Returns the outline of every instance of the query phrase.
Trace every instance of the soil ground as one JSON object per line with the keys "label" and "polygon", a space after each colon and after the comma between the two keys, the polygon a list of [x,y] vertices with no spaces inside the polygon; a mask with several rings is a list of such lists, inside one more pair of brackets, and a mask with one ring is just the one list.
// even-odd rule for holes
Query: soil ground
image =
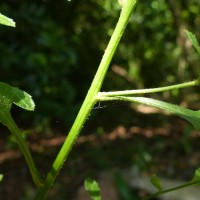
{"label": "soil ground", "polygon": [[[195,169],[199,167],[200,159],[199,142],[200,138],[198,132],[192,130],[190,126],[184,121],[176,117],[164,115],[155,110],[145,113],[146,108],[142,108],[142,111],[135,113],[128,113],[125,118],[121,111],[129,108],[123,107],[112,114],[105,115],[105,111],[93,111],[90,122],[86,124],[71,153],[68,160],[61,171],[49,195],[48,199],[54,199],[58,200],[67,199],[74,199],[77,190],[83,183],[85,178],[90,177],[98,178],[99,173],[105,170],[112,169],[121,169],[136,165],[140,170],[150,174],[155,174],[174,179],[190,180],[193,176]],[[23,157],[12,139],[8,137],[8,133],[6,129],[2,128],[2,136],[0,139],[0,173],[4,175],[4,178],[0,185],[0,200],[19,200],[32,199],[35,192],[35,188],[32,182],[27,166]],[[44,178],[49,169],[67,134],[53,131],[49,131],[42,133],[38,133],[31,129],[27,137],[27,141],[41,173]]]}

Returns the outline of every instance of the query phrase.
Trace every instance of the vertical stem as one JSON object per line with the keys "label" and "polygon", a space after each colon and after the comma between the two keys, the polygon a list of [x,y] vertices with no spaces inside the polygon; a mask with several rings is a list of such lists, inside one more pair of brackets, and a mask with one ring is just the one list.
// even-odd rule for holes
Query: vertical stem
{"label": "vertical stem", "polygon": [[44,183],[44,186],[40,189],[36,195],[36,200],[42,200],[46,198],[48,191],[55,180],[61,168],[68,156],[70,151],[78,136],[86,120],[97,101],[95,97],[100,90],[111,60],[122,36],[126,26],[136,4],[136,0],[127,0],[127,1],[123,8],[118,22],[111,38],[103,56],[100,64],[92,83],[80,110],[74,123],[66,139],[51,168],[49,173],[48,173]]}

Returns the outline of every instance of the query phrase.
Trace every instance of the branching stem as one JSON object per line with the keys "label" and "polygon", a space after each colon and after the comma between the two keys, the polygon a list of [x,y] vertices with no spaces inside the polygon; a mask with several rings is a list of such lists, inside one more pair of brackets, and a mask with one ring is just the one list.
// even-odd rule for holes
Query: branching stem
{"label": "branching stem", "polygon": [[196,80],[192,81],[179,84],[163,87],[153,88],[145,89],[129,90],[118,91],[108,92],[99,92],[97,97],[99,101],[100,99],[101,101],[101,97],[106,97],[123,96],[127,95],[144,94],[151,93],[162,92],[171,90],[175,89],[179,89],[188,87],[195,86],[199,85],[199,80]]}
{"label": "branching stem", "polygon": [[125,4],[122,9],[118,22],[111,38],[106,49],[99,66],[93,81],[84,101],[75,121],[67,137],[50,170],[45,180],[44,185],[38,192],[35,199],[38,200],[42,200],[46,198],[48,191],[55,180],[58,174],[69,154],[86,120],[97,101],[96,96],[100,90],[111,60],[115,52],[121,38],[128,23],[130,17],[136,4],[136,0],[127,0]]}
{"label": "branching stem", "polygon": [[148,197],[146,197],[142,200],[149,200],[156,197],[161,195],[167,193],[177,190],[185,188],[190,186],[199,184],[200,182],[200,180],[196,181],[190,181],[184,184],[180,185],[179,186],[167,189],[160,192],[160,191],[155,193]]}

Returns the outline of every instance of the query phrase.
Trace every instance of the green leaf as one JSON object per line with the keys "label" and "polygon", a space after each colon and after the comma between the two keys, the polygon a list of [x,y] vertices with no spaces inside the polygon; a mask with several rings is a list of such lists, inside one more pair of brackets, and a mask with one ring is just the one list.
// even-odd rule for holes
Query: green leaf
{"label": "green leaf", "polygon": [[200,181],[200,168],[198,168],[197,170],[196,168],[194,175],[192,179],[192,181]]}
{"label": "green leaf", "polygon": [[157,176],[154,174],[153,174],[150,179],[151,182],[158,190],[160,193],[162,190],[162,188],[161,183]]}
{"label": "green leaf", "polygon": [[0,24],[4,24],[3,25],[15,27],[15,22],[11,19],[5,16],[0,13]]}
{"label": "green leaf", "polygon": [[0,174],[0,182],[2,182],[3,178],[3,174]]}
{"label": "green leaf", "polygon": [[[5,83],[0,82],[0,104],[8,103],[7,104],[13,103],[22,108],[26,110],[32,111],[36,108],[35,107],[34,101],[33,101],[31,96],[27,93],[26,92],[19,89],[15,87],[13,87]],[[7,102],[6,100],[7,98]],[[2,109],[2,106],[1,107]]]}
{"label": "green leaf", "polygon": [[85,190],[89,193],[91,199],[94,200],[101,200],[100,189],[98,183],[94,180],[90,178],[87,178],[84,183]]}
{"label": "green leaf", "polygon": [[35,105],[30,95],[27,93],[15,87],[13,87],[5,83],[0,82],[0,122],[6,126],[9,127],[10,124],[13,120],[10,111],[13,103],[22,108],[30,111],[34,110],[35,106]]}
{"label": "green leaf", "polygon": [[136,102],[141,103],[154,107],[164,110],[178,116],[183,118],[192,124],[195,128],[196,129],[200,131],[200,111],[194,111],[189,109],[183,108],[183,107],[168,103],[162,101],[149,98],[141,97],[118,97],[118,99],[120,99],[124,101]]}
{"label": "green leaf", "polygon": [[186,30],[185,32],[186,32],[190,40],[195,48],[200,55],[200,47],[195,35],[193,33]]}

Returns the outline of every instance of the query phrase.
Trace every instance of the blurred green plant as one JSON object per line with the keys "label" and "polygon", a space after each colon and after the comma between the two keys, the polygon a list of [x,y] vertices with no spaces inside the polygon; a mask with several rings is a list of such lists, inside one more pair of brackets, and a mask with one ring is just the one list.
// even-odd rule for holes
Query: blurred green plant
{"label": "blurred green plant", "polygon": [[7,17],[4,15],[3,16],[0,12],[0,24],[4,24],[3,25],[15,27],[15,22],[11,19]]}
{"label": "blurred green plant", "polygon": [[162,192],[163,188],[161,183],[159,179],[156,175],[157,174],[153,174],[150,179],[151,183],[156,187],[159,192]]}
{"label": "blurred green plant", "polygon": [[[10,112],[12,103],[14,103],[22,108],[29,110],[33,110],[35,106],[31,97],[28,93],[4,83],[0,83],[0,103],[1,109],[0,116],[0,120],[14,135],[19,146],[25,157],[31,172],[33,180],[38,189],[35,199],[40,200],[45,199],[50,188],[54,182],[69,154],[81,130],[91,111],[97,102],[104,101],[124,101],[141,103],[161,109],[183,118],[193,125],[198,130],[200,130],[199,121],[200,123],[200,111],[193,111],[180,106],[149,98],[143,97],[132,97],[136,94],[140,94],[160,92],[200,85],[199,84],[199,77],[194,81],[186,82],[175,85],[163,87],[138,90],[128,90],[112,92],[100,92],[104,79],[121,38],[136,5],[136,0],[128,0],[123,2],[122,10],[119,19],[104,53],[98,69],[79,112],[66,139],[51,168],[44,181],[40,181],[40,177],[24,139],[21,137],[20,132],[12,117]],[[45,85],[49,76],[45,78],[45,73],[49,72],[52,80],[56,80],[59,76],[54,79],[54,67],[52,67],[52,71],[47,70],[47,66],[51,67],[51,63],[53,62],[55,66],[59,66],[66,60],[60,54],[55,57],[57,49],[65,51],[61,43],[60,47],[53,38],[45,33],[41,32],[39,43],[43,44],[47,52],[51,46],[50,54],[49,52],[50,58],[37,53],[29,55],[33,57],[28,61],[30,66],[32,66],[31,60],[36,60],[43,71],[41,79],[46,87],[43,88],[45,92],[51,94],[56,90],[55,94],[59,93],[62,100],[69,90],[64,91],[59,91],[59,87],[55,84],[58,82],[52,82],[52,87]],[[199,169],[197,169],[192,180],[186,184],[173,188],[164,190],[158,178],[154,174],[151,180],[153,184],[159,191],[148,198],[148,199],[161,194],[186,187],[195,184],[199,184],[200,180],[199,173]],[[91,198],[95,199],[100,197],[93,194],[94,190],[99,192],[99,188],[96,182],[90,179],[85,182],[86,189],[90,192]],[[194,47],[199,51],[200,48],[195,36],[190,32],[186,32],[188,35]],[[144,56],[148,59],[152,59],[153,52],[147,51]],[[50,23],[46,27],[54,30],[55,26]],[[59,37],[63,33],[58,31],[54,33]],[[47,104],[48,108],[52,108],[54,106]],[[151,6],[155,8],[159,6],[156,4]],[[61,81],[61,85],[65,85],[65,82]],[[47,61],[53,59],[50,63]],[[33,5],[33,10],[36,9]]]}
{"label": "blurred green plant", "polygon": [[[35,184],[38,188],[42,185],[41,184],[38,171],[32,158],[31,154],[27,145],[24,140],[18,127],[12,117],[11,112],[12,103],[26,110],[33,111],[35,107],[35,105],[30,95],[23,91],[17,88],[11,86],[5,83],[0,82],[0,122],[7,127],[14,136],[20,148],[20,149],[24,156],[29,167],[32,177],[33,180]],[[15,22],[11,19],[1,14],[0,15],[0,24],[6,25],[7,26],[11,26],[15,27]],[[3,178],[1,174],[0,178],[0,182]]]}
{"label": "blurred green plant", "polygon": [[[83,100],[95,72],[95,66],[97,66],[102,54],[106,48],[107,42],[113,31],[113,26],[116,22],[118,13],[120,9],[117,1],[93,0],[84,1],[80,0],[76,1],[40,1],[38,0],[30,2],[22,0],[18,4],[12,0],[8,0],[5,2],[1,2],[0,6],[4,13],[12,13],[12,17],[19,21],[15,31],[8,31],[3,27],[0,33],[1,40],[0,47],[1,72],[0,76],[1,82],[8,82],[12,85],[19,87],[33,95],[37,106],[34,116],[34,120],[29,112],[22,112],[18,109],[15,113],[20,122],[24,124],[41,127],[54,125],[57,120],[62,122],[69,129]],[[170,6],[169,1],[159,0],[145,0],[138,5],[134,15],[129,19],[136,22],[130,24],[111,63],[111,69],[108,71],[105,83],[101,89],[105,91],[136,88],[148,88],[180,82],[180,75],[177,76],[178,70],[178,64],[181,50],[175,41],[179,41],[175,22],[177,18],[173,15],[173,11]],[[192,0],[178,3],[176,4],[181,4],[180,16],[186,25],[185,29],[189,28],[198,35],[199,29],[199,22],[198,14],[200,11],[200,1]],[[192,78],[198,71],[199,58],[195,52],[189,49],[190,56],[184,56],[188,63],[186,69],[184,69],[185,80]],[[117,65],[124,69],[127,75],[122,76],[113,70],[113,65]],[[181,95],[174,95],[174,89],[169,96],[177,100]],[[60,93],[69,94],[60,97]],[[16,73],[9,73],[14,70]],[[82,87],[80,91],[80,82]],[[66,119],[62,118],[67,115]],[[159,76],[155,75],[159,72]]]}
{"label": "blurred green plant", "polygon": [[0,174],[0,182],[4,181],[3,180],[3,174]]}
{"label": "blurred green plant", "polygon": [[90,196],[91,200],[101,200],[100,188],[98,183],[93,179],[91,178],[87,178],[84,183],[85,190],[87,191]]}
{"label": "blurred green plant", "polygon": [[148,197],[146,197],[142,200],[148,200],[153,199],[153,198],[166,193],[172,192],[176,190],[183,189],[190,186],[195,185],[199,185],[200,183],[200,168],[198,168],[197,170],[196,168],[193,178],[191,180],[182,185],[180,185],[176,187],[167,189],[163,189],[161,183],[161,182],[157,176],[153,175],[152,174],[151,181],[152,183],[157,189],[159,191],[153,194]]}

